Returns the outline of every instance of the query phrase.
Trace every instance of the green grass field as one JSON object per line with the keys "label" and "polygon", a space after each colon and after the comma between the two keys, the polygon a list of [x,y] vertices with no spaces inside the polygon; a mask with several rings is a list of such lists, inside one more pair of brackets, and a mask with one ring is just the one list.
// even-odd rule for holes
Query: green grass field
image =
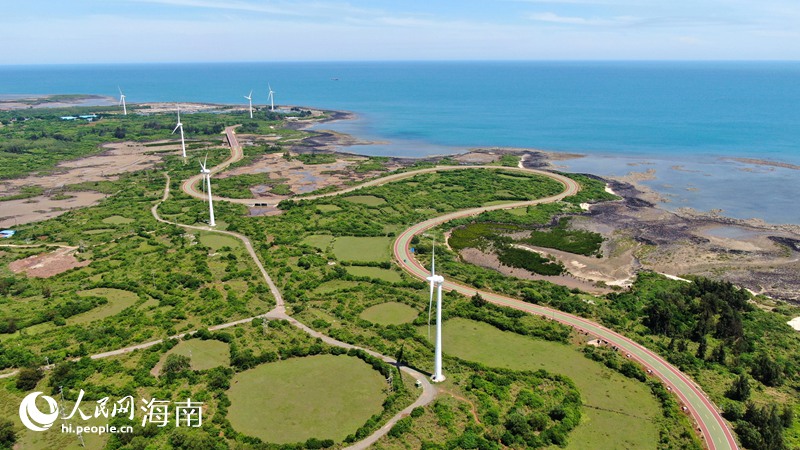
{"label": "green grass field", "polygon": [[245,434],[258,437],[265,441],[279,444],[305,441],[310,438],[332,439],[339,443],[349,434],[353,433],[373,415],[379,413],[385,396],[384,389],[387,383],[379,373],[355,357],[326,355],[319,355],[266,364],[237,374],[233,378],[228,395],[231,401],[228,417],[234,429]]}
{"label": "green grass field", "polygon": [[233,237],[214,233],[201,233],[199,238],[201,243],[215,251],[217,251],[223,247],[227,246],[233,248],[241,247],[241,241]]}
{"label": "green grass field", "polygon": [[482,363],[492,367],[499,367],[517,370],[542,370],[565,375],[574,381],[580,391],[584,403],[582,422],[569,436],[569,449],[633,449],[656,448],[660,435],[652,420],[660,414],[660,408],[656,400],[644,384],[625,377],[585,357],[575,348],[564,344],[534,339],[509,332],[505,332],[485,323],[459,318],[445,321],[443,335],[443,352],[463,359]]}
{"label": "green grass field", "polygon": [[392,282],[400,282],[402,279],[399,273],[395,271],[376,267],[360,266],[347,266],[346,271],[351,275],[360,277],[364,276]]}
{"label": "green grass field", "polygon": [[359,282],[335,279],[321,284],[316,288],[314,290],[315,293],[319,293],[323,294],[333,292],[340,289],[345,289],[357,286]]}
{"label": "green grass field", "polygon": [[341,209],[340,207],[335,205],[329,204],[321,204],[316,206],[318,211],[323,213],[340,211]]}
{"label": "green grass field", "polygon": [[375,262],[390,261],[391,255],[390,248],[392,243],[392,239],[387,237],[360,237],[345,236],[336,238],[333,247],[333,252],[337,259],[344,261],[354,261]]}
{"label": "green grass field", "polygon": [[387,202],[382,198],[378,197],[369,195],[362,195],[358,196],[351,196],[343,198],[347,201],[354,203],[361,204],[372,207],[379,206]]}
{"label": "green grass field", "polygon": [[405,304],[396,302],[387,302],[369,307],[362,312],[359,317],[365,320],[382,325],[398,325],[412,322],[419,314],[417,310]]}
{"label": "green grass field", "polygon": [[106,218],[102,220],[103,223],[116,225],[133,223],[135,219],[127,218],[119,215],[115,215]]}
{"label": "green grass field", "polygon": [[317,248],[321,250],[326,250],[334,238],[332,235],[311,235],[304,238],[301,242],[301,244],[312,246]]}
{"label": "green grass field", "polygon": [[223,342],[215,340],[208,340],[192,339],[190,340],[181,342],[164,355],[163,355],[159,365],[163,364],[168,354],[176,354],[190,357],[191,363],[192,370],[204,370],[220,366],[228,367],[230,362],[230,356],[229,345]]}
{"label": "green grass field", "polygon": [[134,305],[138,301],[139,297],[134,293],[129,291],[110,288],[98,288],[79,292],[77,294],[83,296],[94,296],[107,298],[109,302],[91,310],[71,317],[67,319],[67,324],[72,325],[79,324],[83,324],[115,315],[127,308]]}

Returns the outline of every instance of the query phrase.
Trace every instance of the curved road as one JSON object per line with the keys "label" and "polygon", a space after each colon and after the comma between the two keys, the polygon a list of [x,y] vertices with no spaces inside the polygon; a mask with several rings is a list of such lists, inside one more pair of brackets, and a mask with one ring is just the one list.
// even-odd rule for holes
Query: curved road
{"label": "curved road", "polygon": [[[478,293],[492,303],[547,317],[603,339],[650,370],[667,385],[669,390],[675,392],[699,425],[699,430],[710,449],[739,449],[728,426],[699,386],[676,368],[650,350],[622,335],[589,320],[549,308],[452,282],[445,282],[444,289],[456,291],[468,297]],[[309,200],[348,193],[363,188],[387,183],[428,172],[484,168],[520,171],[546,176],[563,184],[565,188],[560,194],[535,200],[488,206],[455,212],[424,221],[405,230],[394,242],[394,255],[401,267],[415,277],[425,280],[429,272],[411,255],[409,245],[413,236],[451,220],[476,215],[486,211],[506,209],[558,201],[579,191],[581,186],[572,179],[555,173],[516,167],[484,166],[444,166],[397,174],[377,179],[341,191],[300,198]],[[361,348],[334,339],[310,328],[286,314],[282,296],[258,258],[248,237],[233,232],[169,222],[158,215],[158,205],[169,197],[170,180],[168,175],[162,201],[152,207],[152,214],[158,221],[190,229],[225,234],[241,240],[261,273],[276,301],[276,308],[265,314],[209,327],[213,331],[249,322],[256,318],[282,319],[331,345],[347,348]],[[437,391],[425,375],[404,365],[401,370],[422,381],[423,393],[414,403],[398,413],[372,435],[347,449],[365,449],[387,433],[396,422],[410,413],[413,408],[428,404],[435,398]],[[232,156],[210,170],[216,174],[244,156],[235,134],[235,126],[225,128]],[[117,355],[159,344],[164,340],[157,340],[91,356],[96,359]],[[203,175],[199,174],[186,180],[181,189],[193,198],[205,199],[204,195],[194,188]],[[218,200],[251,205],[255,203],[255,199],[230,199],[217,197]],[[391,364],[397,364],[394,359],[370,350],[361,349]],[[0,375],[5,378],[15,375],[17,371]],[[180,338],[194,332],[169,337]]]}
{"label": "curved road", "polygon": [[[470,297],[478,293],[487,301],[533,314],[539,314],[607,341],[609,345],[618,347],[622,353],[651,370],[653,375],[661,379],[671,392],[675,392],[697,423],[707,446],[712,450],[731,449],[739,449],[729,428],[713,404],[698,385],[677,369],[652,351],[624,336],[589,320],[550,308],[529,303],[516,299],[457,283],[446,281],[443,288]],[[565,191],[558,195],[531,201],[485,207],[459,211],[434,218],[417,224],[407,229],[398,236],[393,247],[394,255],[398,262],[407,272],[421,280],[425,280],[429,273],[414,257],[410,250],[410,242],[413,237],[439,225],[455,219],[476,215],[488,210],[505,209],[551,202],[559,200],[578,191],[581,187],[573,180],[558,174],[533,170],[528,171],[553,178],[565,185]]]}
{"label": "curved road", "polygon": [[[672,391],[676,394],[695,420],[706,444],[711,449],[739,449],[730,429],[713,404],[699,386],[687,376],[652,351],[622,335],[589,320],[546,307],[530,304],[523,301],[452,282],[445,282],[444,289],[454,290],[468,296],[480,293],[486,300],[533,314],[540,314],[600,338],[617,347],[625,354],[649,369]],[[482,166],[443,166],[395,174],[369,181],[357,186],[334,192],[299,198],[311,200],[348,193],[366,187],[379,185],[414,176],[421,173],[449,170],[475,169],[479,168],[521,171],[548,177],[564,184],[564,190],[559,194],[541,199],[488,206],[455,212],[424,221],[405,230],[394,242],[394,255],[401,267],[414,276],[424,281],[429,272],[410,253],[410,241],[413,236],[446,222],[479,214],[485,211],[508,209],[524,206],[554,202],[575,194],[580,190],[580,185],[572,179],[556,173],[518,167]],[[231,158],[212,169],[214,173],[241,159],[242,152],[234,133],[234,127],[227,127],[226,131],[231,148]],[[194,184],[201,178],[197,175],[183,184],[184,191],[188,194],[203,199],[203,195],[193,190]],[[255,202],[251,199],[235,199],[217,198],[223,201],[250,204]],[[254,252],[250,252],[265,277],[269,279]],[[233,233],[223,232],[242,239],[250,249],[248,238]]]}

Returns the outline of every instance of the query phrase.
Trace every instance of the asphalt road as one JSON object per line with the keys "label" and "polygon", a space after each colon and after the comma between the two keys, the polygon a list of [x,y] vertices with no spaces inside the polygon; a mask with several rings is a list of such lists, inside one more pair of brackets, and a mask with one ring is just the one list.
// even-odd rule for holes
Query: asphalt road
{"label": "asphalt road", "polygon": [[[652,375],[660,378],[670,391],[675,393],[694,419],[705,443],[711,450],[726,449],[738,449],[737,444],[730,429],[713,404],[699,386],[687,376],[652,351],[622,335],[589,320],[546,307],[527,303],[520,300],[477,289],[457,283],[446,281],[443,289],[456,291],[470,297],[478,293],[487,301],[533,314],[538,314],[570,326],[606,341],[608,345],[618,347],[622,353],[652,371]],[[393,249],[395,258],[404,270],[423,281],[430,272],[418,262],[410,251],[410,242],[413,237],[441,224],[455,219],[476,215],[489,210],[506,209],[530,205],[553,202],[578,192],[580,186],[573,180],[558,174],[535,170],[521,169],[530,172],[549,177],[564,184],[565,190],[559,195],[530,201],[476,208],[443,215],[417,224],[402,232],[396,240]]]}

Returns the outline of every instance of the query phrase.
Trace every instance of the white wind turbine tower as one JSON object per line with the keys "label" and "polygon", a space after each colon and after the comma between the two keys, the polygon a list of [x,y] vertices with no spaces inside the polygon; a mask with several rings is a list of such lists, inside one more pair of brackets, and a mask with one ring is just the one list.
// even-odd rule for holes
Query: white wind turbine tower
{"label": "white wind turbine tower", "polygon": [[271,89],[271,87],[268,82],[269,91],[268,98],[268,99],[270,102],[271,107],[270,108],[271,111],[274,111],[274,96],[275,92]]}
{"label": "white wind turbine tower", "polygon": [[180,130],[181,141],[182,149],[182,154],[183,158],[186,158],[186,152],[184,136],[183,125],[180,119],[180,111],[178,108],[178,113],[177,111],[178,117],[177,124],[175,128],[172,133],[173,135],[179,128]]}
{"label": "white wind turbine tower", "polygon": [[434,290],[436,286],[437,293],[436,316],[436,336],[434,366],[434,372],[431,378],[433,382],[441,382],[445,380],[445,376],[442,373],[442,286],[445,279],[441,276],[435,274],[435,244],[434,242],[431,266],[431,275],[425,279],[430,280],[430,292],[429,309],[428,328],[430,336],[430,321]]}
{"label": "white wind turbine tower", "polygon": [[215,220],[213,206],[211,190],[210,178],[211,172],[206,166],[207,160],[207,154],[204,161],[205,162],[200,163],[201,167],[201,173],[203,176],[202,182],[206,183],[206,189],[208,194],[209,210],[210,216],[209,225],[213,227],[215,224]]}
{"label": "white wind turbine tower", "polygon": [[248,96],[245,96],[243,97],[249,101],[249,111],[250,119],[254,118],[253,117],[252,100],[252,90],[251,90]]}
{"label": "white wind turbine tower", "polygon": [[120,93],[120,97],[119,104],[120,105],[123,107],[123,114],[126,115],[127,115],[127,111],[126,107],[125,96],[123,93],[123,92],[119,86],[118,85],[118,89]]}

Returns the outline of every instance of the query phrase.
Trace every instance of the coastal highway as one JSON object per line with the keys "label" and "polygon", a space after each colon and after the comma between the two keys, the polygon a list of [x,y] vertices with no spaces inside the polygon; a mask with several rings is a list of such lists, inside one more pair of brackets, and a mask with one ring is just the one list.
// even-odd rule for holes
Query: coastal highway
{"label": "coastal highway", "polygon": [[[543,306],[527,303],[523,301],[450,281],[446,281],[443,288],[470,297],[477,293],[490,302],[529,313],[541,315],[602,339],[610,346],[616,346],[625,356],[638,362],[664,383],[669,391],[674,392],[695,420],[706,444],[710,450],[739,449],[730,429],[713,404],[699,386],[687,376],[652,351],[624,336],[587,319]],[[549,177],[563,184],[565,188],[561,194],[545,198],[530,201],[476,208],[454,212],[419,223],[403,231],[395,241],[393,248],[394,256],[402,268],[422,281],[429,275],[429,270],[421,265],[410,251],[410,242],[412,237],[451,220],[477,215],[485,211],[511,208],[553,202],[578,192],[580,186],[574,180],[555,173],[524,169],[528,172]]]}

